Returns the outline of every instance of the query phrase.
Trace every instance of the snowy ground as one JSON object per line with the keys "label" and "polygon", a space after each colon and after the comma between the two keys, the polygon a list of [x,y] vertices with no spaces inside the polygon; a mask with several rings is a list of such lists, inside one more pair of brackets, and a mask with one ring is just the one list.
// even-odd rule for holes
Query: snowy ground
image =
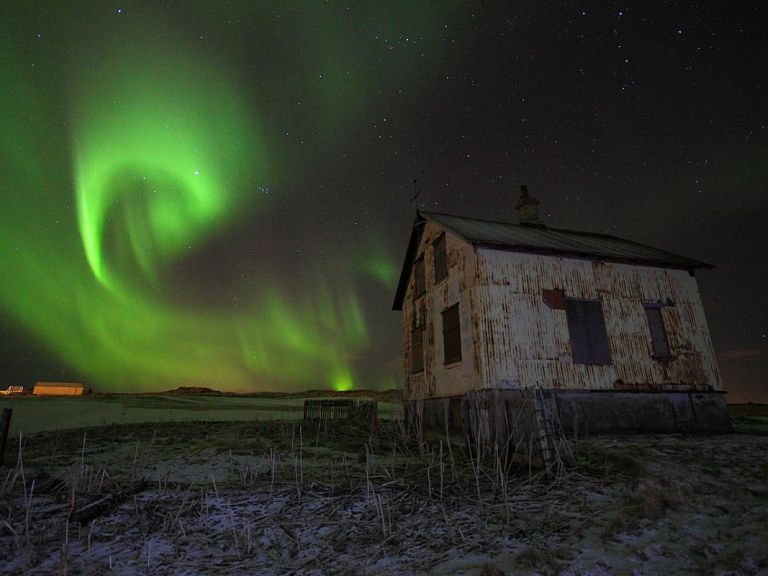
{"label": "snowy ground", "polygon": [[123,425],[22,437],[21,461],[3,471],[0,481],[0,574],[441,574],[768,574],[768,435],[594,437],[574,443],[577,466],[548,482],[524,466],[501,478],[492,466],[475,473],[459,438],[448,448],[444,438],[420,453],[417,446],[405,446],[396,423],[383,423],[377,431],[274,422],[180,424]]}

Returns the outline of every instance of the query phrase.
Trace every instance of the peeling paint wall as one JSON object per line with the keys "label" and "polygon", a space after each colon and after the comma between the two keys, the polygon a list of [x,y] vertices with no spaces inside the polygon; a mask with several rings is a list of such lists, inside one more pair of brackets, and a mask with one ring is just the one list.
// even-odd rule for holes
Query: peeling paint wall
{"label": "peeling paint wall", "polygon": [[[473,329],[472,294],[476,285],[476,253],[473,247],[450,232],[445,231],[448,268],[448,277],[435,284],[434,279],[434,251],[433,244],[444,231],[432,222],[426,222],[417,256],[424,256],[426,283],[424,296],[415,299],[415,279],[412,272],[403,304],[403,340],[405,344],[404,367],[406,376],[405,399],[413,399],[464,394],[468,389],[481,387],[480,373],[475,358],[475,339],[479,332]],[[446,365],[444,360],[441,312],[457,303],[459,304],[462,361]],[[425,327],[423,348],[424,356],[424,371],[417,374],[411,374],[412,358],[411,331],[415,321],[414,317],[424,314],[423,323]]]}
{"label": "peeling paint wall", "polygon": [[[477,299],[479,334],[477,344],[482,383],[486,388],[531,387],[602,390],[718,390],[722,389],[696,281],[687,271],[580,259],[538,255],[478,248]],[[565,311],[550,308],[541,297],[543,289],[561,289],[568,298],[594,299],[602,302],[612,362],[605,366],[572,363],[569,334]],[[643,304],[662,304],[661,312],[672,358],[661,360],[654,359],[650,332]]]}

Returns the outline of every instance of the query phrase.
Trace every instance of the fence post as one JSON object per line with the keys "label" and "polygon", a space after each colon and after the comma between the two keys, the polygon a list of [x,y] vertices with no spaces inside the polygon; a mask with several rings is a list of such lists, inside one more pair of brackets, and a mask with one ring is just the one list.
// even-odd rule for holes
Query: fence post
{"label": "fence post", "polygon": [[10,426],[11,418],[13,411],[12,409],[7,408],[2,410],[2,414],[0,417],[0,467],[3,463],[5,449]]}

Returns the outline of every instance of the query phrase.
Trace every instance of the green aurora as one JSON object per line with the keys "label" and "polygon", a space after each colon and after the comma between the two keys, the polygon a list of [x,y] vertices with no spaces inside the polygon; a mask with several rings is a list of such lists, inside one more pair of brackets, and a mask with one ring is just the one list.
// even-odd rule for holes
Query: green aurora
{"label": "green aurora", "polygon": [[[0,311],[4,320],[53,353],[74,373],[101,390],[151,390],[192,384],[228,390],[373,387],[397,385],[397,371],[383,365],[378,372],[360,374],[359,359],[376,354],[361,292],[376,283],[388,296],[394,285],[397,263],[375,229],[316,265],[308,254],[302,264],[303,276],[256,274],[222,290],[237,293],[237,306],[190,303],[176,274],[182,268],[184,278],[195,277],[194,255],[245,223],[258,223],[273,206],[276,189],[289,189],[297,153],[282,143],[277,121],[284,99],[301,97],[313,101],[313,112],[300,120],[311,125],[317,150],[342,143],[366,107],[372,91],[365,60],[351,54],[351,35],[336,24],[330,8],[288,11],[293,35],[306,43],[282,74],[275,58],[285,62],[285,55],[256,52],[264,93],[250,99],[232,52],[203,50],[164,13],[142,18],[138,5],[127,11],[128,23],[95,3],[83,12],[94,19],[76,18],[52,4],[46,18],[20,5],[0,9],[3,33],[0,37],[0,128],[3,132],[0,219]],[[403,25],[397,17],[384,13],[370,16],[385,31]],[[297,83],[289,77],[300,65],[324,71]],[[417,21],[422,33],[437,25],[438,12],[425,12]],[[253,20],[274,18],[274,7],[265,5],[247,15]],[[193,11],[198,20],[220,21],[220,15],[200,6]],[[53,45],[45,58],[37,52],[41,37]],[[269,247],[254,242],[252,253],[256,262]],[[245,33],[230,38],[233,45],[247,45]],[[279,34],[265,24],[265,34]]]}

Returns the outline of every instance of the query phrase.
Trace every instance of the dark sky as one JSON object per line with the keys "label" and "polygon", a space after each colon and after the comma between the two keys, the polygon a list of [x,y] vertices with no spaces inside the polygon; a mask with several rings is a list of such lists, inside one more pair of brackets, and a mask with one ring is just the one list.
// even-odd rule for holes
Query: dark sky
{"label": "dark sky", "polygon": [[[487,218],[512,220],[520,183],[542,201],[547,225],[611,233],[718,265],[697,275],[721,371],[731,401],[768,400],[768,308],[765,304],[768,200],[768,11],[762,2],[691,4],[658,2],[588,3],[303,3],[9,2],[0,7],[0,250],[0,384],[29,384],[40,378],[85,379],[103,389],[154,389],[187,384],[232,389],[332,387],[388,387],[400,384],[400,315],[389,310],[416,207]],[[414,178],[422,192],[413,204]]]}

